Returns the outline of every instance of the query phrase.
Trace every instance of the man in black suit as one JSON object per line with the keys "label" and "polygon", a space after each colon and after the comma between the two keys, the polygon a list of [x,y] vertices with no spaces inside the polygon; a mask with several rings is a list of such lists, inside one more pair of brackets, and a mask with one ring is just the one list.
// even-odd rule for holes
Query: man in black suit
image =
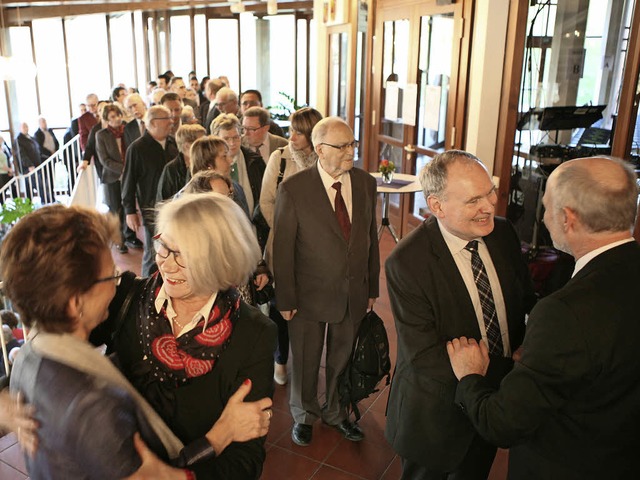
{"label": "man in black suit", "polygon": [[[358,425],[350,422],[345,408],[340,405],[337,387],[338,376],[346,367],[357,330],[368,308],[372,307],[378,295],[379,281],[379,254],[376,221],[376,181],[367,172],[353,167],[353,158],[356,145],[351,128],[341,118],[329,117],[317,122],[312,133],[312,140],[319,159],[316,164],[288,178],[280,184],[275,210],[273,255],[274,259],[277,305],[284,319],[288,321],[292,354],[290,409],[295,422],[291,439],[300,446],[308,446],[312,439],[312,424],[319,418],[336,429],[349,441],[360,441],[365,437]],[[323,349],[326,344],[326,405],[321,408],[318,399],[318,377]]]}
{"label": "man in black suit", "polygon": [[[421,171],[420,178],[432,216],[397,245],[386,262],[386,273],[391,305],[398,336],[398,347],[396,370],[392,383],[387,413],[386,438],[402,459],[403,479],[487,479],[497,448],[482,440],[453,401],[457,383],[446,354],[446,341],[462,335],[480,339],[490,336],[493,340],[491,379],[497,384],[513,364],[511,357],[521,344],[525,327],[525,314],[535,300],[529,275],[520,253],[520,243],[513,228],[505,219],[495,218],[496,189],[485,167],[475,156],[463,151],[453,150],[435,156]],[[485,273],[480,288],[476,284],[472,262],[473,257],[482,261]]]}
{"label": "man in black suit", "polygon": [[155,252],[153,248],[153,243],[156,195],[160,176],[166,163],[179,154],[174,138],[170,136],[173,125],[171,113],[167,107],[159,105],[150,108],[146,113],[145,121],[146,131],[144,135],[130,145],[126,152],[126,158],[122,180],[122,202],[125,212],[127,225],[135,232],[141,227],[136,206],[136,199],[140,208],[145,234],[145,238],[142,265],[142,275],[147,276],[155,271]]}
{"label": "man in black suit", "polygon": [[630,166],[621,160],[595,157],[572,160],[561,165],[549,177],[543,202],[546,209],[544,220],[556,247],[574,256],[576,264],[572,279],[560,290],[541,300],[530,314],[520,359],[498,388],[489,384],[484,377],[487,367],[491,368],[485,345],[464,337],[449,342],[448,349],[454,372],[460,380],[455,399],[482,435],[496,444],[511,447],[509,457],[509,479],[637,479],[637,456],[640,451],[640,356],[638,352],[640,299],[640,247],[630,235],[637,210],[636,176]]}
{"label": "man in black suit", "polygon": [[59,143],[52,129],[48,128],[47,122],[44,117],[39,117],[39,127],[34,136],[40,147],[43,162],[57,151],[59,147]]}

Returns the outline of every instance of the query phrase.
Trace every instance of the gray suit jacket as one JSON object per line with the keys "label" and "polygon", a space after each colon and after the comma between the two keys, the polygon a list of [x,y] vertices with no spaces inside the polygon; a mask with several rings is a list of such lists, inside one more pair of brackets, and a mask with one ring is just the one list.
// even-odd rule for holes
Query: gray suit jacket
{"label": "gray suit jacket", "polygon": [[271,133],[268,133],[270,145],[269,152],[269,158],[273,152],[279,148],[283,148],[287,146],[289,141],[282,137],[275,135]]}
{"label": "gray suit jacket", "polygon": [[[119,180],[122,174],[124,167],[124,163],[122,159],[120,150],[115,137],[106,127],[96,133],[96,147],[98,160],[102,166],[102,172],[101,181],[106,184],[115,182]],[[124,141],[124,137],[120,140]]]}
{"label": "gray suit jacket", "polygon": [[365,171],[355,168],[350,171],[353,207],[351,236],[349,244],[345,240],[316,166],[312,166],[285,180],[280,186],[276,202],[274,226],[274,259],[277,307],[281,311],[298,310],[296,317],[317,322],[335,323],[342,321],[348,306],[351,320],[357,324],[365,315],[369,298],[378,298],[379,286],[379,253],[376,223],[376,208],[377,196],[375,179]]}

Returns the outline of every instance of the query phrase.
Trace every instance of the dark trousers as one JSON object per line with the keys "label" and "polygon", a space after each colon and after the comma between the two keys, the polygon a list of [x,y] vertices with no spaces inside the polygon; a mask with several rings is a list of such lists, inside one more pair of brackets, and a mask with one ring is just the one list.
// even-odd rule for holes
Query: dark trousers
{"label": "dark trousers", "polygon": [[103,190],[105,202],[107,204],[110,213],[116,215],[120,221],[121,239],[121,243],[124,243],[125,238],[124,233],[127,226],[121,199],[121,184],[119,180],[115,181],[115,182],[103,184]]}
{"label": "dark trousers", "polygon": [[[331,425],[338,424],[347,418],[346,408],[340,406],[337,388],[338,377],[345,368],[351,355],[353,343],[360,321],[352,323],[348,309],[340,323],[327,323],[304,320],[301,315],[297,315],[288,323],[292,355],[291,378],[290,409],[295,422],[309,425],[319,418]],[[321,410],[318,399],[318,378],[323,350],[326,337],[326,390],[326,404]]]}
{"label": "dark trousers", "polygon": [[278,343],[274,355],[274,359],[277,364],[286,365],[288,361],[289,353],[289,336],[288,323],[282,316],[275,306],[275,298],[270,302],[269,315],[270,319],[277,325],[278,333]]}
{"label": "dark trousers", "polygon": [[[491,445],[476,434],[464,458],[459,466],[453,472],[440,472],[431,470],[423,465],[404,458],[402,458],[402,473],[401,480],[486,480],[491,469],[497,449],[495,446]],[[425,458],[428,458],[429,452],[425,452]]]}

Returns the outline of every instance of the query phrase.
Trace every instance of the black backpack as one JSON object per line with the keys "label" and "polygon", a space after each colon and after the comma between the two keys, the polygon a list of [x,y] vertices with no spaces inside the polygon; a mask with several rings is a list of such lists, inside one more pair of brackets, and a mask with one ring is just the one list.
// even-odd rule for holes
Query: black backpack
{"label": "black backpack", "polygon": [[357,422],[362,417],[356,404],[378,390],[377,387],[380,381],[386,376],[386,385],[389,385],[391,364],[389,354],[389,344],[387,334],[382,319],[371,309],[365,316],[359,328],[354,344],[351,357],[345,369],[338,378],[338,391],[341,406],[346,407],[348,412],[353,411]]}

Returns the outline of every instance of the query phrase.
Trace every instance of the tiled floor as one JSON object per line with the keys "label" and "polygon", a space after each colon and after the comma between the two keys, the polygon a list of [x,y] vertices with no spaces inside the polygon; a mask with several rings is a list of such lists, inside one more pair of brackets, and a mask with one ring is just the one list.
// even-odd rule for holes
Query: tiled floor
{"label": "tiled floor", "polygon": [[[360,404],[362,417],[360,424],[366,436],[362,442],[354,443],[346,440],[335,430],[319,422],[314,425],[313,442],[309,447],[299,447],[290,440],[291,428],[293,423],[288,408],[288,386],[276,386],[274,398],[274,414],[267,440],[267,454],[262,480],[351,480],[355,479],[386,480],[396,480],[400,478],[401,468],[400,461],[384,439],[385,411],[389,387],[385,388]],[[0,438],[0,480],[22,480],[28,477],[14,434]],[[392,360],[396,357],[396,337],[386,289],[386,281],[383,268],[381,274],[381,291],[375,309],[385,322],[389,337]],[[126,255],[121,255],[113,251],[119,268],[140,272],[141,251],[132,250]],[[506,479],[507,451],[500,450],[488,480],[502,480]],[[385,232],[381,241],[381,258],[383,263],[394,244],[392,238]],[[320,371],[321,381],[323,384],[323,371]]]}

